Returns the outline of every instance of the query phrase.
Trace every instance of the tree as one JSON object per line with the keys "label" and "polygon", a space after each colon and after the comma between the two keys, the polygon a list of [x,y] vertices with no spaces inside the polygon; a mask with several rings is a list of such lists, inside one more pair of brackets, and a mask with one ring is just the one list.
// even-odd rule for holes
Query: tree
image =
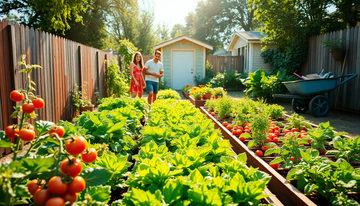
{"label": "tree", "polygon": [[164,21],[162,24],[157,25],[157,37],[159,41],[160,42],[165,41],[170,39],[170,34],[168,26]]}
{"label": "tree", "polygon": [[[101,0],[90,0],[89,3],[90,6],[86,8],[86,13],[82,14],[83,18],[83,22],[77,22],[73,20],[69,20],[70,29],[65,31],[65,36],[61,32],[57,32],[57,34],[64,37],[77,42],[84,44],[88,46],[93,47],[100,49],[104,49],[105,41],[107,36],[106,25],[105,26],[106,18],[106,14],[105,12],[108,7],[107,1]],[[56,33],[54,30],[52,33]]]}
{"label": "tree", "polygon": [[338,10],[334,13],[333,18],[337,20],[342,20],[341,22],[343,23],[343,27],[350,26],[348,27],[353,27],[357,26],[357,25],[360,20],[360,1],[358,0],[335,0],[335,5],[337,9]]}
{"label": "tree", "polygon": [[144,55],[152,55],[154,51],[154,45],[156,44],[157,40],[155,35],[154,26],[154,17],[155,19],[154,13],[154,9],[150,7],[148,7],[149,8],[148,10],[144,10],[140,12],[140,21],[139,32],[138,30],[139,36],[138,41],[135,45],[138,47],[140,52]]}
{"label": "tree", "polygon": [[70,29],[69,20],[73,19],[77,22],[81,22],[82,18],[81,14],[85,11],[88,5],[87,0],[66,0],[62,1],[54,0],[33,0],[29,1],[25,0],[9,0],[5,1],[0,1],[0,15],[9,15],[7,14],[13,11],[16,11],[16,14],[13,13],[16,17],[20,19],[20,23],[25,24],[34,28],[39,29],[46,31],[59,30],[63,32],[66,30]]}
{"label": "tree", "polygon": [[174,37],[180,36],[186,34],[187,34],[187,30],[185,26],[181,24],[176,24],[173,26],[170,36],[171,34],[171,38],[176,38]]}

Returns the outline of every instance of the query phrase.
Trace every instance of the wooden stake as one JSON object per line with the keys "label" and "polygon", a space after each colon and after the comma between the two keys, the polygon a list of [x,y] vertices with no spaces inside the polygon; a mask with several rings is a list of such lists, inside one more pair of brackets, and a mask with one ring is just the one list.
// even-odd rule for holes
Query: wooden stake
{"label": "wooden stake", "polygon": [[[344,70],[347,58],[348,52],[348,51],[347,49],[343,64],[342,69],[340,76],[343,75]],[[337,92],[337,94],[336,95],[334,109],[336,109],[338,98],[339,93],[340,89],[338,87]],[[340,80],[341,82],[341,77]]]}

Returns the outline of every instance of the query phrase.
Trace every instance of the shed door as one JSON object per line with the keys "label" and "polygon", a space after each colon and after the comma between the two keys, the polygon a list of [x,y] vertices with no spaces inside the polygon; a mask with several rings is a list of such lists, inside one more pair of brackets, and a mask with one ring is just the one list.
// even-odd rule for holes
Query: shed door
{"label": "shed door", "polygon": [[181,90],[184,86],[189,85],[193,85],[194,83],[194,51],[173,51],[172,54],[172,88],[176,90]]}

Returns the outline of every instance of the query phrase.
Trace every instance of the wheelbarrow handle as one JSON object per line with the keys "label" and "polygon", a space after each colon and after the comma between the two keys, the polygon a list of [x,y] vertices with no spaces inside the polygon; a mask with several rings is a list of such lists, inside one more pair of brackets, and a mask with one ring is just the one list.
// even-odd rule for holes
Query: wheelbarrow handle
{"label": "wheelbarrow handle", "polygon": [[342,85],[352,79],[358,76],[359,75],[355,73],[353,74],[344,74],[340,76],[337,77],[339,78],[346,77],[350,77],[346,79],[338,84],[337,84],[336,88],[340,87]]}

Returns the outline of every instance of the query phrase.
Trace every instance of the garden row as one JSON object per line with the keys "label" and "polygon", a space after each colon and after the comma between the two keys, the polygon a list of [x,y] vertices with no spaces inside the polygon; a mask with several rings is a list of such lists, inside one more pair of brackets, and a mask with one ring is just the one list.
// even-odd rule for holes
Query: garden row
{"label": "garden row", "polygon": [[[61,121],[56,124],[41,120],[31,123],[36,117],[36,109],[44,108],[45,102],[34,95],[30,73],[36,66],[26,65],[25,72],[28,78],[28,87],[24,90],[13,91],[10,96],[12,100],[24,104],[15,108],[12,118],[19,118],[19,124],[10,126],[4,131],[0,131],[0,147],[13,149],[13,161],[0,164],[0,181],[2,186],[0,190],[0,205],[64,205],[67,201],[75,205],[222,205],[226,204],[249,205],[257,205],[274,201],[265,201],[270,195],[265,188],[271,177],[265,173],[246,166],[247,154],[235,155],[228,140],[222,140],[219,131],[214,129],[212,123],[188,102],[174,100],[158,100],[152,107],[148,121],[144,127],[149,105],[142,99],[132,99],[127,97],[102,99],[97,112],[86,111],[74,119],[74,123]],[[20,154],[19,146],[24,143],[29,144],[29,149]],[[11,143],[7,138],[15,138],[17,143]]]}
{"label": "garden row", "polygon": [[[305,121],[303,117],[295,114],[286,118],[283,108],[277,105],[268,105],[260,100],[256,102],[246,98],[239,100],[234,100],[226,96],[222,98],[207,100],[205,107],[200,109],[205,113],[216,123],[216,128],[220,128],[225,138],[229,139],[235,152],[246,152],[249,159],[248,164],[259,168],[272,176],[269,187],[284,204],[299,205],[331,205],[359,205],[360,179],[360,147],[360,137],[351,138],[341,133],[335,133],[328,122],[315,127]],[[300,189],[306,196],[298,193]],[[285,178],[288,182],[284,184]]]}

